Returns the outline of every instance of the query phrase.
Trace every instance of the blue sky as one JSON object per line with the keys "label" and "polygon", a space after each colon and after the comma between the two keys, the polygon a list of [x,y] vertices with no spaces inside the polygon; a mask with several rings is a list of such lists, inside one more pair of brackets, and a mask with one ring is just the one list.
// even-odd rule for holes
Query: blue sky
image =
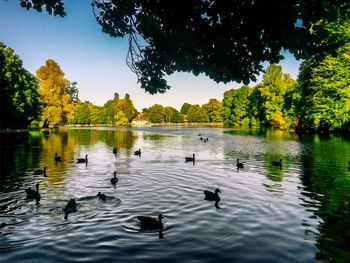
{"label": "blue sky", "polygon": [[[165,106],[172,106],[179,109],[184,102],[188,102],[192,104],[204,104],[211,98],[222,100],[224,91],[242,86],[238,83],[218,84],[203,75],[197,77],[188,73],[177,73],[167,77],[168,83],[172,88],[165,94],[150,95],[143,90],[137,82],[137,78],[126,65],[125,60],[128,48],[126,39],[112,38],[102,32],[100,27],[95,20],[91,7],[91,1],[87,0],[81,1],[65,1],[67,16],[63,18],[48,15],[44,12],[40,13],[33,10],[28,11],[20,7],[18,0],[0,0],[0,41],[15,50],[22,60],[25,68],[34,74],[39,67],[45,64],[46,59],[53,59],[59,64],[67,79],[78,83],[79,95],[80,100],[88,100],[97,105],[101,106],[108,100],[113,98],[113,94],[117,91],[121,98],[128,92],[138,110],[159,103]],[[300,62],[295,60],[290,54],[286,54],[286,59],[280,63],[285,73],[291,74],[293,78],[297,77]]]}

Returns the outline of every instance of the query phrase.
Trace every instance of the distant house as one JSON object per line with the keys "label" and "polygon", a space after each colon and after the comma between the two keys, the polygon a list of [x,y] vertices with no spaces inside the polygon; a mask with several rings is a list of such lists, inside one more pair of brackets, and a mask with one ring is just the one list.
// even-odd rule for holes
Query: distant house
{"label": "distant house", "polygon": [[133,126],[137,126],[148,125],[149,123],[149,114],[147,113],[140,113],[132,120],[132,124]]}

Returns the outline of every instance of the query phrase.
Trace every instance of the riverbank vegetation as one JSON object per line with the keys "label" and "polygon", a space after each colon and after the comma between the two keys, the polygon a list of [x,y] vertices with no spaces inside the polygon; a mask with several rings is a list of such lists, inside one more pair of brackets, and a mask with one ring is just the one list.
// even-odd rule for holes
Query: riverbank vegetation
{"label": "riverbank vegetation", "polygon": [[[333,131],[338,130],[348,130],[350,126],[350,44],[346,44],[333,55],[329,54],[319,61],[313,59],[305,60],[301,65],[298,79],[294,80],[289,74],[283,73],[281,65],[272,64],[267,67],[262,82],[252,87],[245,85],[238,89],[231,89],[224,92],[222,102],[212,98],[206,103],[201,105],[184,102],[180,110],[171,107],[158,104],[142,109],[142,113],[147,113],[147,123],[181,123],[185,121],[195,123],[223,123],[228,127],[249,128],[266,128]],[[98,106],[88,101],[79,101],[77,83],[65,79],[64,73],[56,62],[50,59],[46,61],[44,66],[40,67],[34,76],[22,67],[22,62],[12,49],[2,44],[0,53],[2,66],[1,77],[2,84],[0,100],[1,104],[1,129],[27,127],[31,125],[35,127],[44,127],[69,124],[78,125],[96,125],[121,126],[130,125],[133,119],[139,114],[128,94],[121,98],[115,93],[113,99],[109,100],[102,106]]]}
{"label": "riverbank vegetation", "polygon": [[[282,71],[282,67],[276,64],[270,64],[264,72],[262,81],[251,87],[244,85],[237,89],[228,89],[223,95],[222,101],[211,99],[203,105],[192,104],[186,101],[179,110],[172,107],[157,104],[142,110],[148,123],[181,123],[185,121],[196,123],[208,122],[213,123],[223,123],[227,126],[243,128],[273,128],[287,130],[338,131],[349,130],[350,123],[350,21],[339,15],[339,19],[331,20],[320,17],[310,30],[310,34],[320,34],[316,37],[323,38],[319,45],[327,46],[322,53],[312,52],[304,54],[297,81]],[[115,92],[113,99],[109,100],[102,106],[98,106],[88,101],[79,101],[77,83],[67,80],[59,65],[53,59],[48,59],[43,66],[38,69],[35,76],[22,67],[22,62],[12,49],[0,42],[0,129],[27,127],[29,126],[44,127],[71,124],[97,124],[113,126],[119,126],[130,125],[133,119],[139,114],[127,93],[123,99]]]}

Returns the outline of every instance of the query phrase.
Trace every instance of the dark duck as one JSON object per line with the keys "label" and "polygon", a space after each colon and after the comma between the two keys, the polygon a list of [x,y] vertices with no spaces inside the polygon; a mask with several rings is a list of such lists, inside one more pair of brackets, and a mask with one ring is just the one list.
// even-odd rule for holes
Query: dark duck
{"label": "dark duck", "polygon": [[163,218],[162,214],[159,214],[157,219],[151,217],[143,216],[137,216],[137,220],[138,219],[140,223],[140,227],[143,229],[156,229],[163,230],[163,224],[162,220]]}
{"label": "dark duck", "polygon": [[41,196],[39,192],[39,185],[37,182],[36,186],[36,190],[30,189],[32,188],[25,189],[25,191],[27,195],[27,199],[36,199],[37,202],[40,201]]}
{"label": "dark duck", "polygon": [[278,160],[280,161],[272,161],[272,165],[275,166],[281,167],[282,165],[282,159]]}
{"label": "dark duck", "polygon": [[98,192],[98,195],[97,195],[99,199],[104,200],[102,201],[106,201],[107,198],[106,195],[100,192]]}
{"label": "dark duck", "polygon": [[244,166],[244,164],[243,163],[238,160],[240,159],[237,159],[237,161],[236,165],[238,169],[241,168],[245,167]]}
{"label": "dark duck", "polygon": [[56,152],[55,155],[54,159],[57,163],[58,162],[62,161],[62,158],[59,156],[58,155]]}
{"label": "dark duck", "polygon": [[46,169],[48,168],[44,167],[43,170],[39,169],[34,171],[33,174],[36,175],[42,175],[46,176]]}
{"label": "dark duck", "polygon": [[185,160],[187,162],[195,162],[195,155],[194,152],[192,157],[186,157]]}
{"label": "dark duck", "polygon": [[220,198],[218,194],[219,192],[221,193],[220,189],[216,188],[215,191],[215,193],[207,190],[204,190],[205,199],[210,201],[214,201],[219,202],[220,200]]}
{"label": "dark duck", "polygon": [[118,181],[118,178],[116,176],[116,171],[114,171],[114,176],[115,177],[111,178],[110,182],[111,180],[111,183],[115,185]]}
{"label": "dark duck", "polygon": [[77,211],[77,205],[75,199],[70,199],[64,209],[65,215],[65,219],[67,219],[69,213],[73,213]]}
{"label": "dark duck", "polygon": [[88,157],[87,159],[88,155],[86,153],[85,158],[79,158],[77,159],[77,163],[88,163]]}
{"label": "dark duck", "polygon": [[134,155],[141,156],[141,150],[139,149],[136,151],[134,151]]}

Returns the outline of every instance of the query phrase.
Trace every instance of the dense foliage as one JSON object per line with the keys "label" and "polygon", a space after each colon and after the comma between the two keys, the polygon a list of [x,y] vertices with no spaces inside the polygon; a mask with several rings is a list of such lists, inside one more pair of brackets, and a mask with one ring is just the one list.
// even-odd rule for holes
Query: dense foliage
{"label": "dense foliage", "polygon": [[120,99],[118,93],[115,93],[113,100],[109,100],[101,107],[95,105],[87,101],[83,102],[79,101],[75,104],[74,109],[74,119],[69,123],[74,124],[87,124],[91,125],[98,124],[114,126],[122,126],[129,125],[132,120],[137,114],[137,110],[134,108],[133,103],[128,94],[126,94],[124,99]]}
{"label": "dense foliage", "polygon": [[[191,72],[196,75],[203,73],[218,82],[234,81],[247,83],[251,80],[255,81],[257,76],[262,70],[261,61],[276,63],[282,58],[280,52],[282,48],[288,50],[298,58],[308,58],[310,54],[323,55],[325,51],[329,52],[345,44],[346,38],[340,38],[335,34],[330,34],[326,25],[339,24],[339,21],[347,21],[350,8],[350,1],[340,0],[309,1],[305,0],[271,1],[258,0],[254,1],[246,1],[234,0],[230,1],[208,0],[172,1],[125,0],[92,0],[93,11],[104,32],[114,37],[129,37],[129,50],[127,60],[128,64],[137,75],[142,88],[151,93],[164,92],[169,88],[164,77],[177,71]],[[64,16],[63,0],[19,0],[24,8],[33,8],[40,11],[43,6],[49,13]]]}
{"label": "dense foliage", "polygon": [[41,117],[42,126],[46,127],[50,125],[60,125],[68,123],[73,117],[73,106],[72,102],[71,97],[66,91],[69,86],[70,88],[70,83],[66,78],[65,80],[64,74],[59,65],[53,60],[50,59],[45,62],[45,66],[40,67],[36,72],[40,87],[39,91],[41,100],[43,107]]}
{"label": "dense foliage", "polygon": [[295,86],[296,82],[287,74],[283,74],[281,66],[273,64],[267,68],[263,77],[263,82],[257,85],[253,88],[244,85],[239,89],[232,89],[225,92],[223,102],[224,110],[223,114],[225,124],[229,126],[240,127],[262,127],[286,129],[291,127],[295,123],[292,116],[288,113],[285,101],[287,92],[291,93],[295,92]]}
{"label": "dense foliage", "polygon": [[27,127],[32,121],[37,120],[39,112],[38,87],[38,83],[33,75],[23,68],[22,62],[12,49],[0,42],[0,129],[13,128],[18,128]]}
{"label": "dense foliage", "polygon": [[299,79],[303,96],[301,97],[302,103],[301,113],[302,113],[301,125],[303,129],[326,130],[344,130],[350,128],[350,43],[338,49],[336,57],[329,55],[315,67],[311,67],[309,61],[304,62]]}

